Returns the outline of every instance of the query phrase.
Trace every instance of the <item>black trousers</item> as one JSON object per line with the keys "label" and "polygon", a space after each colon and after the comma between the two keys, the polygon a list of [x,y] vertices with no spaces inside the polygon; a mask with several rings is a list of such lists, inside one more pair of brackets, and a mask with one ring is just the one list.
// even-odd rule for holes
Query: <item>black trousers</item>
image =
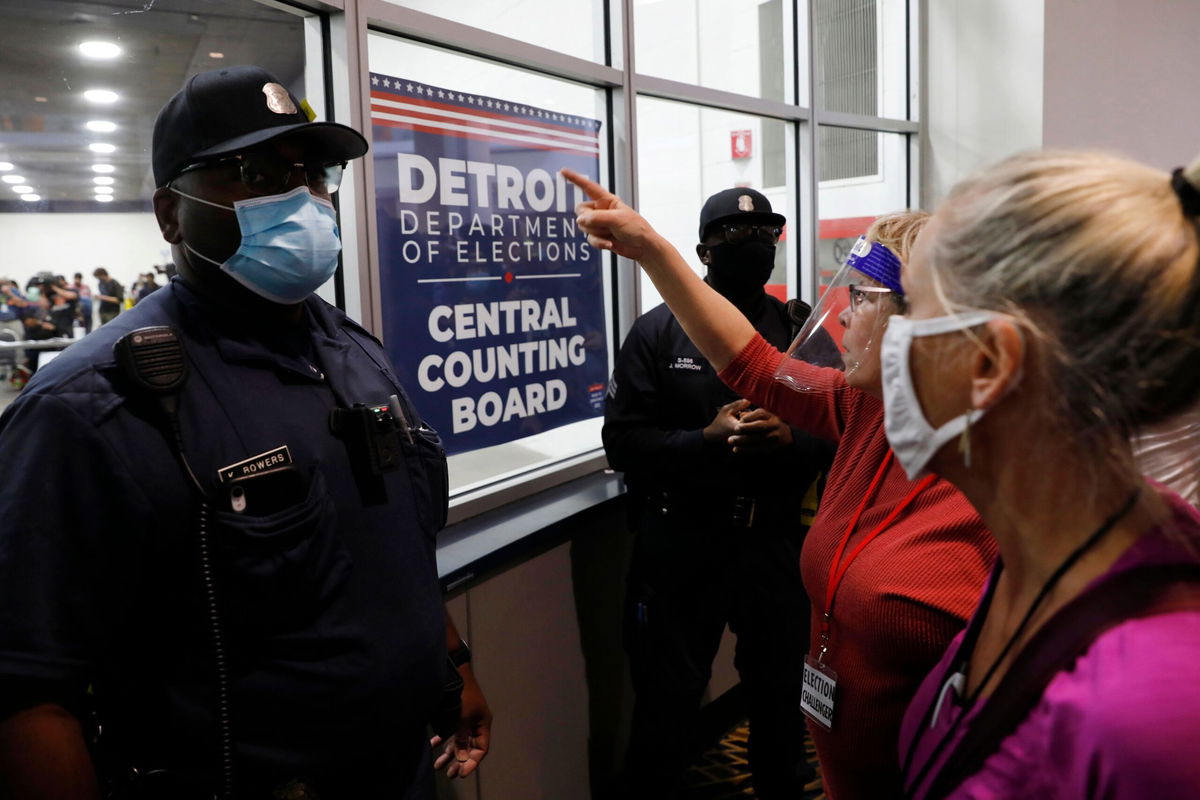
{"label": "black trousers", "polygon": [[799,574],[799,554],[804,531],[799,519],[746,529],[719,524],[701,514],[685,520],[652,509],[633,512],[631,520],[636,536],[627,587],[624,634],[636,696],[624,780],[628,798],[670,798],[698,743],[693,740],[701,698],[711,676],[711,668],[726,623],[737,637],[735,661],[748,706],[750,762],[754,791],[763,800],[798,797],[812,776],[804,755],[805,722],[799,708],[803,659],[808,643],[809,605]]}

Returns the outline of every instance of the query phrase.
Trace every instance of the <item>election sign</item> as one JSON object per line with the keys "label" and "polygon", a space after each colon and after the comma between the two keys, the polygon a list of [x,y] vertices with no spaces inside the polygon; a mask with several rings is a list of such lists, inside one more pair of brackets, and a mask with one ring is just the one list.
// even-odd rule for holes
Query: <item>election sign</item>
{"label": "election sign", "polygon": [[574,205],[586,198],[558,173],[565,166],[599,180],[599,121],[505,100],[375,73],[370,75],[384,341],[400,379],[410,390],[424,418],[440,432],[450,454],[500,444],[601,414],[608,373],[601,254],[589,245],[575,222]]}

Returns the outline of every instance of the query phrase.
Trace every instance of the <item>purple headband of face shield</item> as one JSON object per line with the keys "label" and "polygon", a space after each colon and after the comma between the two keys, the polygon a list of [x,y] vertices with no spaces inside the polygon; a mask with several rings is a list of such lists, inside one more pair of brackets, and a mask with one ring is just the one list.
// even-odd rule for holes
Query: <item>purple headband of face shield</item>
{"label": "purple headband of face shield", "polygon": [[901,262],[895,254],[882,244],[868,241],[865,236],[860,236],[846,260],[845,265],[853,268],[878,282],[892,291],[900,295],[904,294],[900,281]]}

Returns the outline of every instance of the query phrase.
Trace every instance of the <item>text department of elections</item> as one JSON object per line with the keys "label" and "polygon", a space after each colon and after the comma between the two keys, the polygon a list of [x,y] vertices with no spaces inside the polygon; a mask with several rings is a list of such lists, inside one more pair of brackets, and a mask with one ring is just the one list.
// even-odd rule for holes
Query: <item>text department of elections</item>
{"label": "text department of elections", "polygon": [[[398,198],[401,204],[425,205],[432,202],[443,207],[421,210],[399,209],[400,233],[407,236],[422,233],[423,237],[407,239],[400,247],[400,256],[407,264],[434,263],[448,256],[460,264],[587,261],[593,253],[577,229],[569,189],[575,189],[575,202],[585,199],[579,189],[567,186],[562,176],[537,167],[526,174],[514,166],[439,157],[436,167],[422,155],[398,153]],[[462,212],[450,209],[468,206],[510,212],[478,211]],[[449,236],[446,252],[437,236]]]}

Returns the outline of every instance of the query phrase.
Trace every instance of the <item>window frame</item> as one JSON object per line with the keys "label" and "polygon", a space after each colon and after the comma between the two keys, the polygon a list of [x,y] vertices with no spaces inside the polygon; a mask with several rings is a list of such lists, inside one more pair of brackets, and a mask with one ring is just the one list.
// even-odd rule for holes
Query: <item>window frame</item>
{"label": "window frame", "polygon": [[[368,33],[378,32],[598,88],[607,94],[608,185],[633,206],[638,207],[637,97],[644,96],[792,122],[797,175],[791,185],[798,218],[793,222],[796,272],[788,281],[797,287],[799,296],[811,300],[817,284],[817,247],[819,142],[815,132],[823,125],[905,135],[908,146],[907,203],[918,204],[922,158],[926,146],[923,82],[925,77],[923,17],[927,0],[905,0],[908,114],[905,119],[830,111],[798,103],[798,97],[816,98],[816,51],[811,0],[790,0],[791,51],[796,54],[789,101],[779,102],[638,73],[635,58],[635,0],[604,0],[604,63],[588,60],[381,0],[255,0],[265,4],[304,9],[328,15],[330,94],[335,120],[354,126],[371,140]],[[342,192],[343,231],[354,231],[346,243],[344,291],[345,310],[372,330],[380,330],[379,257],[375,216],[373,163],[368,159],[357,161]],[[450,522],[459,521],[607,467],[599,441],[595,448],[565,459],[534,467],[452,496]],[[639,312],[639,284],[636,263],[607,255],[612,289],[611,347],[614,354]]]}

